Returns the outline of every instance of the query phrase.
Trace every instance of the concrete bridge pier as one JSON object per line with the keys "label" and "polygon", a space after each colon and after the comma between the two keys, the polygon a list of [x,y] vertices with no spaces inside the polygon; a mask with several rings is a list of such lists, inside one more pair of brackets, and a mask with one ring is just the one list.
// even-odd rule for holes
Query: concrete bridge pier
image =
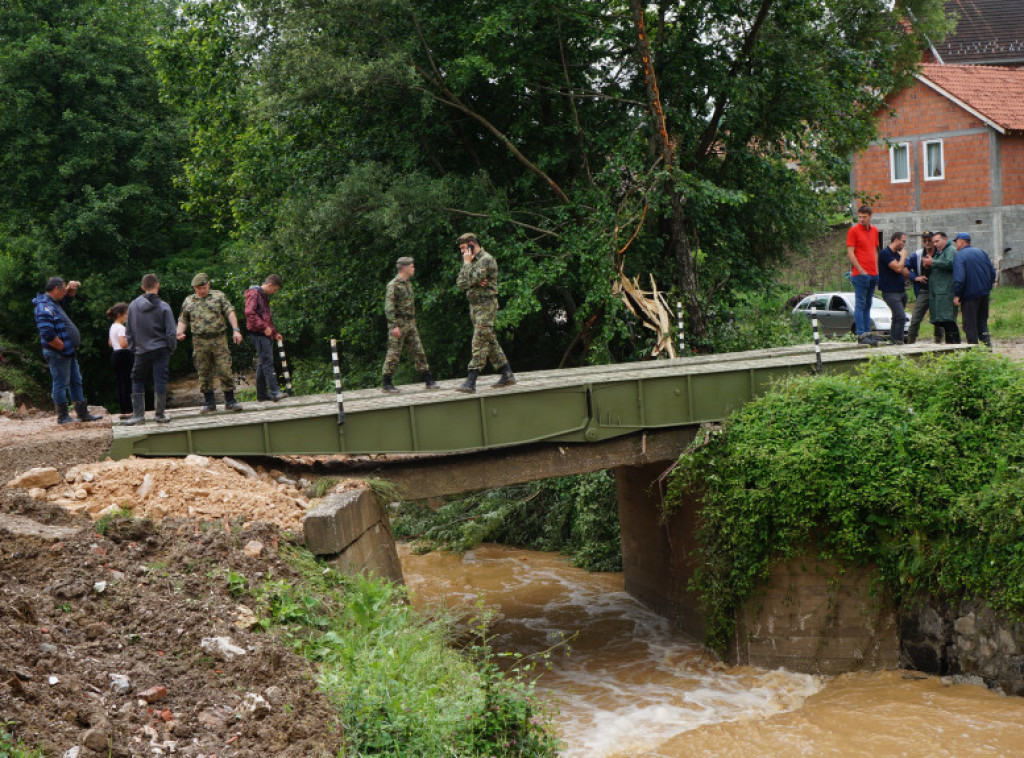
{"label": "concrete bridge pier", "polygon": [[704,623],[696,594],[689,591],[687,585],[698,563],[694,554],[696,542],[694,537],[698,504],[695,498],[689,498],[666,519],[663,509],[666,482],[661,477],[676,459],[643,464],[620,466],[615,468],[625,590],[648,608],[670,620],[678,628],[699,640],[703,637]]}

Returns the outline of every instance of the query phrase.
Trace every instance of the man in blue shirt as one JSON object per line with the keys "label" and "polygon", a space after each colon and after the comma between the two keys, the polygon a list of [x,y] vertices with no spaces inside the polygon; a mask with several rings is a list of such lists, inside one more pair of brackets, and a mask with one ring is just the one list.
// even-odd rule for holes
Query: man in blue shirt
{"label": "man in blue shirt", "polygon": [[59,425],[74,421],[68,412],[68,395],[74,404],[79,421],[94,421],[103,417],[90,414],[83,391],[81,375],[76,356],[81,339],[79,331],[65,311],[65,306],[73,300],[80,283],[74,280],[66,283],[59,277],[52,277],[47,281],[44,293],[39,293],[32,301],[36,326],[39,333],[43,356],[47,363],[51,374],[52,384],[51,390]]}
{"label": "man in blue shirt", "polygon": [[985,251],[971,245],[971,236],[967,233],[958,233],[954,242],[958,251],[954,259],[953,274],[954,305],[961,306],[964,331],[969,344],[978,344],[979,340],[991,348],[991,340],[988,329],[989,296],[997,275],[994,267]]}
{"label": "man in blue shirt", "polygon": [[905,307],[907,302],[906,285],[907,272],[906,267],[906,233],[896,232],[892,234],[890,244],[878,253],[878,288],[892,315],[889,341],[894,344],[903,344],[905,331],[906,317]]}

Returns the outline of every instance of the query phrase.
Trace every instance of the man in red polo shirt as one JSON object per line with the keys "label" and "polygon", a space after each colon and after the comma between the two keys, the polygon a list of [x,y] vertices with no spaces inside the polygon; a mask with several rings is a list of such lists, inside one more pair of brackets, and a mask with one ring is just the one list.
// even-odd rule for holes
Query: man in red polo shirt
{"label": "man in red polo shirt", "polygon": [[879,229],[871,224],[872,210],[868,205],[862,205],[858,210],[858,222],[849,229],[846,242],[848,258],[851,264],[851,280],[855,293],[855,303],[854,320],[858,341],[862,344],[875,345],[879,342],[871,333],[870,309],[878,278]]}

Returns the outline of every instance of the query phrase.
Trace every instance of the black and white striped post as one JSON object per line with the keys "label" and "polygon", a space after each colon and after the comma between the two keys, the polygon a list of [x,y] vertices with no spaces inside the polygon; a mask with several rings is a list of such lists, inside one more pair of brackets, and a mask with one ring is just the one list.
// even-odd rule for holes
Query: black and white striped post
{"label": "black and white striped post", "polygon": [[816,374],[820,374],[822,370],[822,363],[819,328],[816,308],[810,308],[816,361],[814,370]]}
{"label": "black and white striped post", "polygon": [[345,415],[343,401],[340,366],[337,348],[337,343],[335,339],[331,339],[331,345],[333,369],[335,384],[338,409],[338,425],[343,425],[345,422]]}
{"label": "black and white striped post", "polygon": [[278,339],[277,343],[282,366],[286,389],[290,397],[293,393],[293,389],[291,381],[290,374],[287,362],[282,339]]}
{"label": "black and white striped post", "polygon": [[683,317],[683,313],[681,300],[677,300],[677,318],[678,340],[678,356],[683,358],[685,345],[684,342]]}

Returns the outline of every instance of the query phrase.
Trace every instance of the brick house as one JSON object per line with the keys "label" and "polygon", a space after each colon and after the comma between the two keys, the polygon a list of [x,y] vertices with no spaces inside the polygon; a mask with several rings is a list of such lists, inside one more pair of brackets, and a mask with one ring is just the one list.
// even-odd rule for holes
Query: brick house
{"label": "brick house", "polygon": [[868,198],[876,212],[874,222],[886,233],[901,229],[911,235],[934,229],[971,232],[974,242],[988,251],[998,269],[1014,277],[1024,267],[1024,0],[946,0],[946,12],[957,16],[957,28],[943,43],[931,46],[923,55],[923,65],[913,85],[887,97],[886,106],[877,113],[879,140],[853,158],[850,184],[856,198]]}

